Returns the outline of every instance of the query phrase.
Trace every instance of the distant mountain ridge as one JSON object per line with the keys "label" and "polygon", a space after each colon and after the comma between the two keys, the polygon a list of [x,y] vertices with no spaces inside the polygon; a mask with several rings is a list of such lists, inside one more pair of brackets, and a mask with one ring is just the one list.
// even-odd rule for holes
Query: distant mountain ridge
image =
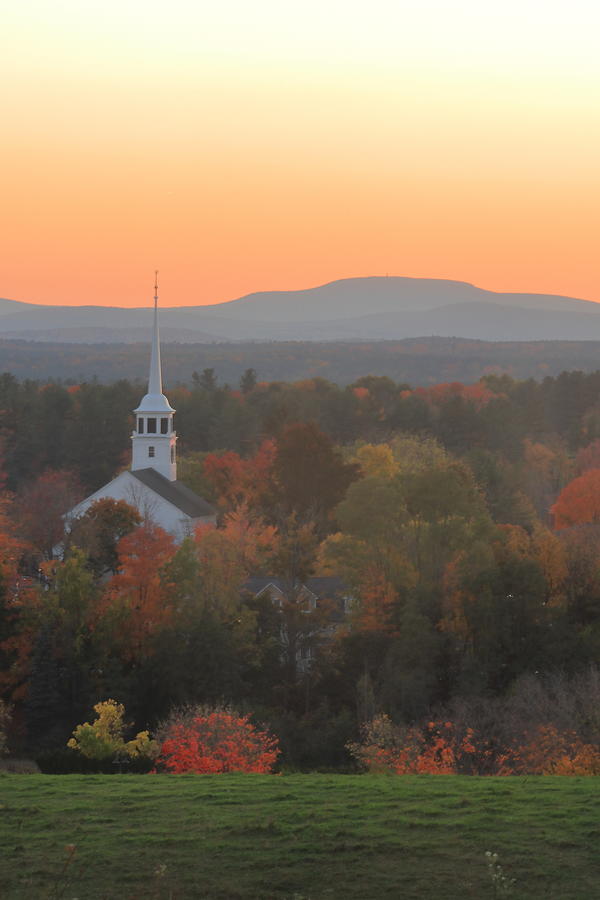
{"label": "distant mountain ridge", "polygon": [[[375,277],[344,279],[306,290],[253,293],[232,301],[206,306],[168,307],[161,309],[161,335],[164,342],[291,341],[395,340],[417,337],[460,337],[491,341],[548,340],[600,340],[600,303],[556,295],[492,292],[464,282],[391,276]],[[149,328],[150,307],[134,308],[87,306],[50,306],[0,299],[0,333],[4,338],[81,343],[131,342],[145,339]]]}

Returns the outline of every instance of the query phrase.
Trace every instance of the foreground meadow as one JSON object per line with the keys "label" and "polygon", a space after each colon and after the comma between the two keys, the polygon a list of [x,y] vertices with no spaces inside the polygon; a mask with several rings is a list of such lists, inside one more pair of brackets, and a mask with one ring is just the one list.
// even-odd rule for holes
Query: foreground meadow
{"label": "foreground meadow", "polygon": [[507,877],[517,879],[510,897],[567,900],[600,899],[600,778],[470,778],[451,776],[419,776],[415,777],[300,775],[268,776],[26,776],[0,775],[0,897],[10,900],[24,898],[173,898],[294,898],[300,900],[402,898],[482,898],[499,896],[486,866],[485,851],[497,851]]}

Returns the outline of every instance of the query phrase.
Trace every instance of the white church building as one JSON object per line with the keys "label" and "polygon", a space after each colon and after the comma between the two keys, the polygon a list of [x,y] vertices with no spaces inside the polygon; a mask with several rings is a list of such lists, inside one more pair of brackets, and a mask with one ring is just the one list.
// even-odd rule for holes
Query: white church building
{"label": "white church building", "polygon": [[136,419],[135,428],[132,434],[132,457],[131,468],[122,472],[111,481],[76,505],[65,517],[67,521],[72,521],[84,514],[94,502],[106,498],[124,501],[137,509],[141,517],[153,521],[180,541],[200,524],[216,524],[216,512],[212,506],[177,479],[176,443],[177,435],[174,429],[174,411],[162,390],[162,381],[158,316],[158,285],[155,281],[154,308],[154,319],[148,391],[134,412]]}

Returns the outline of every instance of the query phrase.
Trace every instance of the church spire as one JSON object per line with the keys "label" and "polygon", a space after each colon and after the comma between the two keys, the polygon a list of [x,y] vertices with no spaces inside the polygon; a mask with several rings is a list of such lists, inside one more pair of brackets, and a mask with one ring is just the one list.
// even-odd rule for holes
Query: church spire
{"label": "church spire", "polygon": [[175,411],[162,391],[162,381],[158,316],[158,272],[155,272],[154,297],[154,317],[148,390],[135,411],[136,419],[136,427],[132,435],[132,471],[149,468],[154,469],[171,481],[176,481],[176,434],[174,430],[173,415]]}
{"label": "church spire", "polygon": [[162,395],[162,379],[160,349],[159,327],[158,322],[158,272],[156,269],[155,273],[154,296],[154,317],[152,343],[151,357],[148,387],[148,394],[153,395]]}

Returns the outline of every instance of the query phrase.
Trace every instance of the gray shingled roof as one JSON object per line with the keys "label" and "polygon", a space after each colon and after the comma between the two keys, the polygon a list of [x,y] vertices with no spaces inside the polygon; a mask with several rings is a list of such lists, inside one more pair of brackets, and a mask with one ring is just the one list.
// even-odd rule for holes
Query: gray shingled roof
{"label": "gray shingled roof", "polygon": [[196,494],[180,481],[170,481],[153,468],[146,468],[130,472],[143,484],[191,518],[200,518],[215,515],[217,511],[205,500]]}
{"label": "gray shingled roof", "polygon": [[[320,577],[309,577],[302,585],[318,597],[333,597],[338,595],[342,596],[348,593],[348,588],[339,576],[322,576]],[[289,589],[289,582],[284,579],[274,576],[250,576],[241,588],[258,596],[270,584],[284,593]]]}

